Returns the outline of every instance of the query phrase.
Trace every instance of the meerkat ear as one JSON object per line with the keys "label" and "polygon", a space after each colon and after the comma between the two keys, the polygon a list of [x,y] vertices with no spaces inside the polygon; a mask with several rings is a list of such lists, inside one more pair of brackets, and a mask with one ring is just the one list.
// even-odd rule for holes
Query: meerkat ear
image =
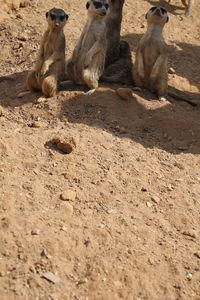
{"label": "meerkat ear", "polygon": [[169,17],[167,16],[166,24],[169,20]]}
{"label": "meerkat ear", "polygon": [[90,5],[90,3],[88,1],[86,4],[86,9],[88,9]]}
{"label": "meerkat ear", "polygon": [[147,19],[147,14],[146,12],[145,18]]}
{"label": "meerkat ear", "polygon": [[48,18],[48,12],[46,12],[45,16],[46,14],[46,18]]}

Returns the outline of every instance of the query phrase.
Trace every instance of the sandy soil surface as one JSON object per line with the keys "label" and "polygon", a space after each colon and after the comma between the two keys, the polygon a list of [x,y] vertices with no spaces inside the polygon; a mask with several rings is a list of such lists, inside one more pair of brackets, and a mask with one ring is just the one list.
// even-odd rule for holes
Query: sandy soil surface
{"label": "sandy soil surface", "polygon": [[[53,300],[115,300],[119,299],[138,300],[177,300],[200,299],[200,110],[200,17],[200,2],[197,0],[190,17],[185,18],[181,0],[171,1],[171,6],[165,1],[126,0],[122,28],[122,37],[131,44],[133,60],[138,41],[146,29],[145,14],[150,6],[159,3],[168,9],[170,19],[164,30],[165,39],[172,49],[168,65],[175,70],[175,74],[169,74],[171,85],[183,91],[196,102],[197,107],[178,101],[161,103],[149,92],[137,92],[127,101],[121,100],[115,91],[121,85],[104,85],[90,98],[83,93],[88,89],[71,85],[59,91],[56,97],[44,99],[40,93],[18,97],[19,93],[25,90],[25,77],[35,61],[41,37],[46,27],[45,12],[54,6],[62,8],[71,16],[65,30],[67,41],[66,53],[69,57],[80,34],[86,18],[85,1],[72,0],[64,1],[34,1],[29,5],[12,11],[0,25],[0,227],[0,300],[16,299]],[[70,154],[62,153],[55,144],[55,138],[70,140],[73,148]],[[43,276],[47,271],[53,274],[55,283],[47,281]]]}

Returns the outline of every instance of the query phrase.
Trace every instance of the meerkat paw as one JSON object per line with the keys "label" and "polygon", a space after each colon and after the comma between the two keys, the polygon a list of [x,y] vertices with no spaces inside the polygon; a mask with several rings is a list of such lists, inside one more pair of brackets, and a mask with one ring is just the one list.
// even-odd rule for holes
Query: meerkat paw
{"label": "meerkat paw", "polygon": [[47,73],[49,69],[49,65],[45,63],[44,62],[42,69],[41,67],[40,75],[43,76]]}
{"label": "meerkat paw", "polygon": [[85,93],[87,96],[89,96],[93,95],[96,90],[97,89],[92,89]]}
{"label": "meerkat paw", "polygon": [[159,101],[167,101],[167,99],[163,96],[159,96]]}

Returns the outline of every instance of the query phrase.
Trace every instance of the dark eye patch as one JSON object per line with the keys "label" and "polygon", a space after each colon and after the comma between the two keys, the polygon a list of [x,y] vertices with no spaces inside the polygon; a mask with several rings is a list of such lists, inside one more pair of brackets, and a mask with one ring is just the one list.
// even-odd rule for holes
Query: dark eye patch
{"label": "dark eye patch", "polygon": [[50,14],[51,19],[54,20],[56,19],[56,15],[54,14]]}
{"label": "dark eye patch", "polygon": [[156,5],[155,7],[151,7],[151,9],[150,9],[152,12],[157,9]]}
{"label": "dark eye patch", "polygon": [[105,5],[106,10],[110,7],[108,6],[110,5],[106,4]]}
{"label": "dark eye patch", "polygon": [[163,14],[167,13],[166,9],[162,8],[161,9],[162,14]]}
{"label": "dark eye patch", "polygon": [[63,15],[59,17],[60,21],[64,21],[65,19],[65,15]]}

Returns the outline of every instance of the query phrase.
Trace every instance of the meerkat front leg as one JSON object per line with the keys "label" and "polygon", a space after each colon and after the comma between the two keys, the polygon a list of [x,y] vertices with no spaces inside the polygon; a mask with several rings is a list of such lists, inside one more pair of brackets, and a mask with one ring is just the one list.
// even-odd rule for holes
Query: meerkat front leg
{"label": "meerkat front leg", "polygon": [[144,69],[144,64],[143,55],[142,51],[138,49],[136,55],[135,68],[134,66],[133,73],[133,79],[135,83],[136,86],[138,87],[142,87],[144,86],[143,82],[145,74]]}

